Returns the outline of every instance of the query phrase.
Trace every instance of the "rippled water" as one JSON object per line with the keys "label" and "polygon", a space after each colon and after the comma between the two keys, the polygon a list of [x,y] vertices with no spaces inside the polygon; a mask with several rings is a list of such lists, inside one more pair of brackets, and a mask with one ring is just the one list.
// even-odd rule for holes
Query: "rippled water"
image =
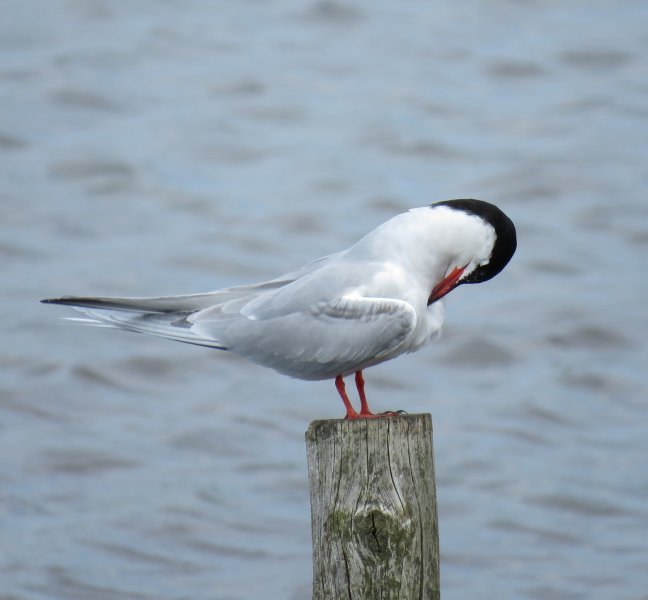
{"label": "rippled water", "polygon": [[7,600],[74,599],[305,599],[310,597],[310,526],[303,433],[311,419],[340,416],[343,411],[331,382],[297,382],[220,353],[124,333],[76,327],[59,320],[66,312],[36,303],[42,297],[65,293],[139,295],[199,291],[266,278],[348,245],[374,226],[404,209],[449,197],[484,197],[502,206],[518,225],[519,251],[510,267],[492,282],[455,291],[448,300],[446,335],[440,343],[365,373],[374,408],[433,412],[435,431],[444,598],[648,599],[648,471],[646,258],[648,247],[648,4],[637,1],[356,2],[219,1],[113,3],[99,0],[56,2],[7,0],[0,25],[0,198],[3,340],[0,352],[0,597]]}

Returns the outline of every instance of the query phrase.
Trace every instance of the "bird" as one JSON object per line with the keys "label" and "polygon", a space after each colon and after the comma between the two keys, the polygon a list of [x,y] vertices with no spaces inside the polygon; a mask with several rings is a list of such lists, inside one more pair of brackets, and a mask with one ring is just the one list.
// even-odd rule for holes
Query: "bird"
{"label": "bird", "polygon": [[[516,226],[502,210],[487,201],[472,199],[443,200],[399,214],[384,222],[347,249],[312,261],[292,272],[264,282],[225,288],[210,292],[186,295],[151,297],[98,297],[66,296],[44,299],[43,303],[71,306],[85,316],[74,321],[131,331],[226,351],[295,378],[306,380],[333,380],[346,410],[345,419],[371,418],[395,413],[372,413],[367,402],[363,373],[365,369],[419,349],[440,334],[444,318],[443,298],[460,285],[486,282],[502,271],[517,250]],[[347,395],[344,378],[354,374],[361,410],[356,411]]]}

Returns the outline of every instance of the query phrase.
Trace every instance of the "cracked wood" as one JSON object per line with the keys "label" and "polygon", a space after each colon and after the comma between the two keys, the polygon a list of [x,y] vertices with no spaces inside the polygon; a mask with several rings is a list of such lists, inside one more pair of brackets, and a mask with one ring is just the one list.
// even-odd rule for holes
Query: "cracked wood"
{"label": "cracked wood", "polygon": [[440,596],[438,530],[432,444],[432,422],[429,414],[371,419],[314,421],[306,433],[312,517],[313,555],[313,600],[437,600]]}

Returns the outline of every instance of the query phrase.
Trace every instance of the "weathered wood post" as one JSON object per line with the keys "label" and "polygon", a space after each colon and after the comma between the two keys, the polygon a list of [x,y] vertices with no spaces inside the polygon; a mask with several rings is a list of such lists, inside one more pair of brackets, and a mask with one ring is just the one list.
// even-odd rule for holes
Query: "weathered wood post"
{"label": "weathered wood post", "polygon": [[312,518],[313,556],[313,600],[416,600],[436,600],[440,599],[438,526],[434,476],[431,415],[420,414],[371,419],[313,421],[306,432]]}

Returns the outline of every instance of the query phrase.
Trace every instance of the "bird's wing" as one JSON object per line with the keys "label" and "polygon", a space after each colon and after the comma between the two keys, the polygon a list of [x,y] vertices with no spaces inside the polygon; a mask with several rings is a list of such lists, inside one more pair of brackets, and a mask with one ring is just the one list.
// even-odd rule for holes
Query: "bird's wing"
{"label": "bird's wing", "polygon": [[186,317],[196,312],[210,309],[212,313],[224,316],[235,314],[244,306],[262,296],[275,291],[316,270],[341,253],[336,253],[313,261],[296,270],[266,282],[225,288],[211,292],[197,294],[153,297],[93,297],[67,296],[43,300],[44,303],[57,304],[69,306],[84,314],[86,318],[72,319],[84,324],[116,328],[154,335],[178,341],[217,348],[225,348],[218,339],[196,335]]}
{"label": "bird's wing", "polygon": [[232,300],[247,298],[248,302],[255,298],[268,292],[276,290],[293,282],[297,279],[316,270],[342,253],[336,253],[318,259],[308,263],[296,271],[290,272],[268,281],[225,288],[214,291],[196,294],[149,297],[100,297],[66,296],[41,300],[46,303],[98,309],[107,309],[151,313],[192,312],[227,303]]}
{"label": "bird's wing", "polygon": [[416,325],[417,317],[414,308],[405,301],[386,298],[371,298],[351,296],[316,303],[302,310],[265,318],[252,318],[241,315],[214,314],[212,309],[190,315],[191,331],[202,337],[220,340],[228,349],[253,361],[297,377],[319,379],[353,371],[373,361],[378,362],[401,346]]}

